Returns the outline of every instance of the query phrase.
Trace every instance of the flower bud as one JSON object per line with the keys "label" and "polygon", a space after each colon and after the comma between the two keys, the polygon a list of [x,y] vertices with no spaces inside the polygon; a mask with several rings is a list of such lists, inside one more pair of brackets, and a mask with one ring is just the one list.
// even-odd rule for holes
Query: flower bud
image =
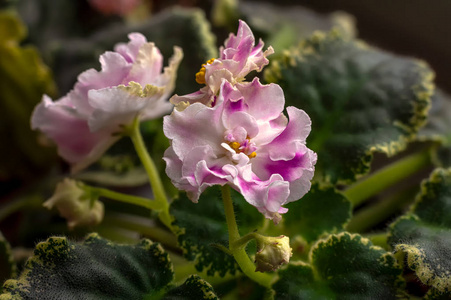
{"label": "flower bud", "polygon": [[284,264],[288,263],[292,254],[292,250],[289,241],[289,237],[282,235],[278,237],[268,237],[260,236],[257,240],[257,247],[258,249],[255,258],[256,267],[256,271],[263,272],[275,271],[279,268]]}
{"label": "flower bud", "polygon": [[104,204],[91,196],[91,194],[82,188],[82,183],[77,182],[74,180],[67,178],[60,182],[57,186],[53,196],[44,203],[43,206],[49,209],[53,208],[55,206],[58,210],[61,216],[67,219],[68,227],[72,229],[77,226],[89,226],[98,224],[102,221],[104,213]]}

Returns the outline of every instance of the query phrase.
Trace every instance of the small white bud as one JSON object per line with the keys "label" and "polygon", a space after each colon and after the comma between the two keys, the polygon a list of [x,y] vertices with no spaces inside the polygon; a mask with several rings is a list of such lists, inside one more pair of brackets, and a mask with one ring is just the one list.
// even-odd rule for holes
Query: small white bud
{"label": "small white bud", "polygon": [[268,237],[260,236],[257,240],[257,252],[255,258],[256,267],[256,271],[261,272],[265,272],[274,271],[280,268],[284,264],[288,263],[292,255],[292,250],[289,241],[289,237],[282,235],[278,237]]}
{"label": "small white bud", "polygon": [[56,207],[62,217],[66,218],[68,223],[68,227],[72,229],[77,226],[89,226],[98,224],[102,221],[104,213],[104,206],[102,202],[92,199],[90,193],[82,188],[82,183],[77,182],[74,180],[67,178],[62,181],[63,182],[58,183],[53,196],[44,203],[43,206],[49,209]]}

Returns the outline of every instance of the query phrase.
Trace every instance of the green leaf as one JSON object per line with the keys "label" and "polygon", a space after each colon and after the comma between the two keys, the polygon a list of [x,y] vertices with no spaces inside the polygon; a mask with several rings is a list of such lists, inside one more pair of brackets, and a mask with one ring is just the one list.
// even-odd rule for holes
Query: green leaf
{"label": "green leaf", "polygon": [[55,88],[50,71],[42,62],[38,53],[33,47],[20,47],[19,43],[26,34],[26,29],[13,13],[7,12],[0,12],[0,113],[0,155],[1,159],[0,166],[0,177],[4,178],[25,177],[35,176],[38,170],[47,168],[54,157],[53,152],[38,146],[37,133],[30,130],[30,115],[35,105],[41,100],[42,94],[55,94]]}
{"label": "green leaf", "polygon": [[91,38],[62,40],[53,42],[53,49],[49,55],[52,57],[52,67],[62,91],[67,92],[72,88],[77,75],[89,68],[99,68],[99,55],[105,51],[111,51],[115,44],[128,42],[127,35],[131,32],[141,32],[160,49],[166,60],[173,55],[173,46],[178,46],[183,49],[184,57],[178,70],[175,93],[182,94],[191,93],[201,87],[195,82],[195,75],[206,60],[217,56],[217,50],[215,44],[215,37],[211,32],[210,25],[206,19],[204,13],[198,9],[190,9],[174,8],[155,15],[147,22],[137,25],[110,26],[96,32]]}
{"label": "green leaf", "polygon": [[13,299],[141,299],[150,295],[157,294],[173,280],[173,270],[167,254],[158,244],[145,239],[135,246],[127,245],[118,245],[101,238],[96,234],[90,234],[84,242],[80,244],[69,241],[64,237],[52,237],[36,246],[33,257],[28,260],[20,277],[16,280],[9,280],[5,282],[4,287],[5,294],[0,295],[0,300]]}
{"label": "green leaf", "polygon": [[[238,270],[238,266],[232,256],[227,254],[213,244],[218,244],[227,247],[228,243],[228,231],[220,189],[216,186],[208,188],[201,196],[198,203],[192,203],[183,192],[179,198],[171,204],[170,212],[175,218],[174,225],[179,226],[178,238],[178,242],[183,249],[185,258],[192,261],[196,260],[196,269],[200,271],[206,269],[208,275],[213,276],[217,273],[222,276],[228,273],[234,274]],[[260,227],[263,223],[264,218],[256,209],[245,201],[242,195],[232,189],[231,194],[234,202],[237,221],[242,234],[253,231]]]}
{"label": "green leaf", "polygon": [[197,275],[191,275],[183,284],[169,291],[162,299],[169,300],[183,299],[190,300],[200,300],[204,299],[212,300],[219,299],[215,293],[213,287],[207,282],[201,278]]}
{"label": "green leaf", "polygon": [[352,205],[344,196],[332,187],[321,187],[317,184],[313,184],[311,190],[303,197],[299,200],[285,205],[290,211],[283,216],[284,221],[283,225],[286,230],[285,234],[293,238],[295,234],[299,234],[309,243],[317,240],[321,235],[329,233],[336,233],[343,230],[345,226],[351,217],[352,211]]}
{"label": "green leaf", "polygon": [[436,142],[440,145],[433,149],[433,161],[436,166],[446,168],[451,166],[451,97],[442,90],[437,89],[434,94],[431,100],[431,107],[426,125],[419,131],[417,139],[421,141],[432,141]]}
{"label": "green leaf", "polygon": [[450,298],[450,297],[449,293],[443,293],[434,288],[430,288],[426,294],[423,299],[428,300],[449,300]]}
{"label": "green leaf", "polygon": [[[0,283],[2,283],[7,279],[15,277],[16,275],[17,270],[16,269],[16,265],[12,256],[11,248],[8,242],[4,237],[0,231]],[[2,290],[0,286],[0,288],[0,293]]]}
{"label": "green leaf", "polygon": [[422,182],[422,191],[417,197],[414,204],[408,213],[400,218],[391,225],[391,236],[388,243],[392,244],[396,252],[401,252],[406,253],[408,266],[414,271],[422,283],[431,286],[440,292],[451,294],[451,179],[451,169],[437,169],[431,175],[429,179]]}
{"label": "green leaf", "polygon": [[331,235],[326,239],[319,241],[310,251],[310,264],[299,262],[290,263],[286,268],[279,271],[279,278],[273,286],[276,293],[276,299],[377,299],[395,299],[399,288],[404,284],[400,276],[402,271],[393,255],[379,247],[373,245],[369,240],[358,235],[346,233]]}
{"label": "green leaf", "polygon": [[315,175],[333,183],[339,181],[349,183],[369,171],[371,161],[374,152],[381,152],[391,156],[404,149],[407,143],[416,133],[418,129],[425,121],[432,93],[432,72],[423,62],[393,55],[370,47],[362,42],[344,37],[340,32],[335,30],[327,34],[317,33],[302,43],[299,48],[286,53],[283,58],[273,60],[271,66],[265,70],[265,80],[280,84],[284,91],[287,105],[293,105],[305,110],[312,119],[312,130],[306,144],[319,155]]}

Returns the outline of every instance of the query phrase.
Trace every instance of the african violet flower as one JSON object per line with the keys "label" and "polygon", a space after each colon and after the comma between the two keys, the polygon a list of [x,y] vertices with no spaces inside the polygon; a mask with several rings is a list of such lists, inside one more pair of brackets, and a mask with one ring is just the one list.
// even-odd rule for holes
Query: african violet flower
{"label": "african violet flower", "polygon": [[261,39],[256,46],[254,36],[250,28],[245,22],[240,20],[237,35],[230,33],[229,37],[220,49],[220,57],[216,59],[211,59],[204,64],[196,75],[196,81],[201,84],[206,84],[206,86],[194,93],[182,96],[174,95],[170,101],[176,105],[179,110],[182,110],[191,103],[200,102],[207,105],[211,105],[221,85],[223,78],[231,83],[235,84],[244,80],[246,75],[255,70],[260,72],[269,62],[266,57],[275,52],[270,45],[266,51],[262,51],[264,44]]}
{"label": "african violet flower", "polygon": [[129,44],[119,44],[115,46],[115,52],[107,52],[100,56],[101,72],[91,69],[80,74],[73,90],[60,99],[54,102],[45,94],[41,103],[34,110],[31,121],[32,129],[39,129],[57,144],[59,154],[72,165],[72,171],[75,172],[87,166],[98,159],[108,148],[121,137],[116,133],[121,132],[121,126],[129,124],[138,114],[141,120],[147,120],[159,117],[167,113],[172,109],[172,105],[167,101],[174,88],[177,68],[183,56],[181,48],[174,47],[174,55],[169,62],[169,66],[162,71],[163,58],[158,48],[152,43],[148,43],[143,35],[138,33],[131,33]]}
{"label": "african violet flower", "polygon": [[304,111],[294,107],[287,107],[289,122],[283,114],[284,98],[282,89],[277,84],[261,85],[257,78],[253,82],[239,83],[234,86],[228,81],[224,80],[216,101],[211,107],[200,103],[193,103],[182,111],[174,110],[172,114],[164,118],[164,133],[172,141],[164,156],[167,166],[166,171],[176,187],[187,192],[188,196],[193,202],[197,202],[200,194],[209,186],[226,184],[243,194],[244,198],[268,218],[273,219],[276,224],[281,219],[280,215],[288,210],[281,205],[300,199],[310,188],[310,181],[313,177],[316,154],[306,147],[306,138],[310,132],[311,120]]}

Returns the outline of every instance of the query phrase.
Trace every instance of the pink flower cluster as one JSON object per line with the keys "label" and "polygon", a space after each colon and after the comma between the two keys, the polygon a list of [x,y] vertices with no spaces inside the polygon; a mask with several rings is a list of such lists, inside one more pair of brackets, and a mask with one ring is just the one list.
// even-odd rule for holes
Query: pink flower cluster
{"label": "pink flower cluster", "polygon": [[175,85],[176,73],[183,54],[180,48],[174,46],[174,55],[169,61],[169,66],[163,69],[163,57],[157,47],[152,43],[148,42],[142,34],[133,33],[129,35],[130,42],[126,44],[119,44],[115,46],[115,52],[107,52],[100,56],[101,72],[91,69],[80,74],[73,90],[60,99],[54,102],[45,94],[41,103],[34,110],[31,121],[32,128],[41,130],[45,135],[56,143],[60,155],[72,165],[72,172],[79,171],[95,161],[114,143],[120,138],[121,126],[130,124],[137,115],[142,120],[147,120],[159,117],[171,111],[172,106],[167,100],[172,93]]}
{"label": "pink flower cluster", "polygon": [[242,194],[246,200],[268,218],[277,223],[282,219],[280,215],[288,211],[282,205],[299,199],[309,191],[316,161],[318,155],[306,147],[306,140],[311,128],[311,120],[305,112],[295,107],[287,107],[289,119],[283,114],[285,101],[282,89],[276,84],[262,85],[257,78],[250,82],[245,82],[245,76],[252,70],[260,71],[268,62],[266,56],[273,52],[271,47],[263,53],[263,42],[255,46],[255,40],[250,28],[241,20],[237,36],[231,34],[224,47],[220,49],[221,57],[204,65],[197,77],[205,76],[205,87],[195,93],[183,96],[175,96],[170,100],[178,106],[172,114],[164,118],[164,132],[171,141],[171,145],[165,153],[164,158],[167,164],[166,172],[176,187],[186,191],[192,202],[197,202],[201,193],[209,186],[227,184]]}

